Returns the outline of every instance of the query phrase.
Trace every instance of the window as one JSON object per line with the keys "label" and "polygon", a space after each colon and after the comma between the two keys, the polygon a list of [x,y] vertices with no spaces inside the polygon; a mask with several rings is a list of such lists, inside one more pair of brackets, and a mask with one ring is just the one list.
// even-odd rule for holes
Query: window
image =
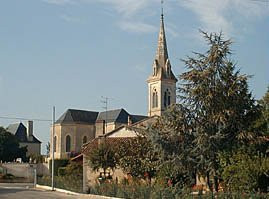
{"label": "window", "polygon": [[53,139],[54,144],[54,148],[53,151],[56,152],[57,141],[57,137],[55,135],[54,137],[54,141]]}
{"label": "window", "polygon": [[158,106],[158,94],[156,89],[153,90],[152,99],[152,108],[157,108]]}
{"label": "window", "polygon": [[83,143],[84,145],[87,141],[87,136],[84,136],[83,139]]}
{"label": "window", "polygon": [[171,94],[169,90],[167,89],[164,93],[164,107],[166,107],[170,105],[171,103]]}
{"label": "window", "polygon": [[68,134],[66,137],[66,152],[70,152],[71,150],[70,151],[71,145],[71,138]]}

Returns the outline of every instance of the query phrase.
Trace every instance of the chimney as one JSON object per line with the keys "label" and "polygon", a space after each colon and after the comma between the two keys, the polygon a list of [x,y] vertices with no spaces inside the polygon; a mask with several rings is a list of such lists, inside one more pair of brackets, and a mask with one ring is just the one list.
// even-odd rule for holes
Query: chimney
{"label": "chimney", "polygon": [[128,117],[128,126],[132,124],[131,116],[129,114]]}
{"label": "chimney", "polygon": [[30,138],[31,139],[33,135],[33,121],[28,121],[27,132],[27,138],[29,139]]}

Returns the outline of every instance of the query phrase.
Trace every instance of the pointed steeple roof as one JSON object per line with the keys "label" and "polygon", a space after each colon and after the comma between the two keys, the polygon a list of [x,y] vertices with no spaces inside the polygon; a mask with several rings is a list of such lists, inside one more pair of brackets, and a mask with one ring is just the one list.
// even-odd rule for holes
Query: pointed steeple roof
{"label": "pointed steeple roof", "polygon": [[164,67],[168,58],[168,53],[166,39],[164,25],[164,17],[162,13],[161,16],[161,21],[159,34],[158,41],[158,45],[156,55],[156,59],[161,67]]}
{"label": "pointed steeple roof", "polygon": [[155,58],[153,64],[153,76],[152,76],[148,79],[171,79],[169,80],[177,81],[177,80],[172,71],[171,66],[169,59],[167,45],[165,32],[164,23],[164,16],[162,11],[160,25],[160,29],[158,39],[158,44]]}

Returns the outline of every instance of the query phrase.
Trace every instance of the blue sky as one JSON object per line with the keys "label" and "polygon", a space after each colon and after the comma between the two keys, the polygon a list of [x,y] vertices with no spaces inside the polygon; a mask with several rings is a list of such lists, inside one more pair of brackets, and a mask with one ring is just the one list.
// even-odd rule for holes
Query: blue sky
{"label": "blue sky", "polygon": [[[160,18],[160,0],[154,0],[23,0],[4,0],[0,4],[0,116],[51,119],[52,106],[55,105],[57,118],[68,108],[102,111],[101,96],[107,96],[113,98],[109,103],[109,109],[124,107],[129,113],[142,114],[147,114],[147,87],[146,80],[150,73],[156,49]],[[164,5],[165,11],[165,22],[169,54],[174,73],[178,75],[184,71],[184,66],[180,59],[190,55],[192,51],[205,52],[206,44],[201,38],[198,29],[210,32],[223,31],[226,38],[231,38],[234,42],[232,48],[234,53],[233,58],[237,63],[242,73],[253,75],[249,82],[251,91],[258,100],[265,92],[269,82],[269,3],[246,0],[167,0]],[[42,122],[34,121],[34,128],[36,136],[43,142],[43,154],[49,138],[49,122]],[[0,119],[0,125],[4,126],[20,120]]]}

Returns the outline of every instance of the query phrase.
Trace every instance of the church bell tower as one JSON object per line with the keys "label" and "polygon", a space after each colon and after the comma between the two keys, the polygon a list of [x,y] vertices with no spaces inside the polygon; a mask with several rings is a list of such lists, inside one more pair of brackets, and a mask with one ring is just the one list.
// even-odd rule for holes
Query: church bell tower
{"label": "church bell tower", "polygon": [[156,115],[161,116],[164,111],[172,104],[176,103],[176,84],[177,80],[172,71],[171,66],[168,55],[167,45],[166,41],[164,25],[164,17],[162,12],[161,17],[160,30],[158,40],[158,45],[156,55],[152,66],[153,70],[147,81],[148,85],[148,116],[152,116]]}

